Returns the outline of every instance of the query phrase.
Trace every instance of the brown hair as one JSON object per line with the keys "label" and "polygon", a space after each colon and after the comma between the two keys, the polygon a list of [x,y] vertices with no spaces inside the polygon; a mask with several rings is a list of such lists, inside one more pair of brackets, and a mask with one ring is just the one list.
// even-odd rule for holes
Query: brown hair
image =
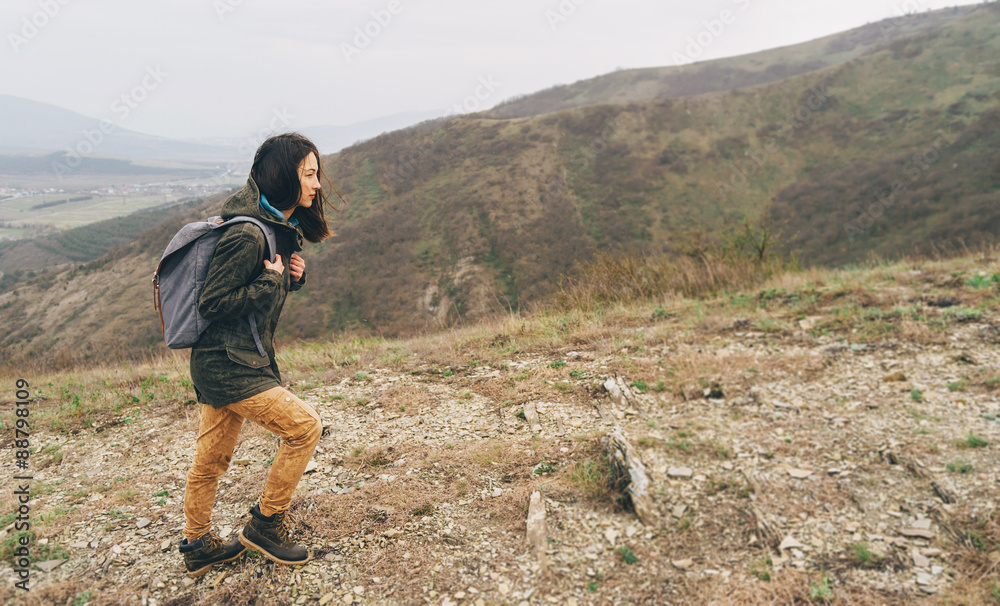
{"label": "brown hair", "polygon": [[[293,132],[270,137],[262,143],[256,152],[250,174],[260,191],[274,208],[281,210],[295,208],[301,196],[301,185],[297,169],[310,152],[315,154],[318,166],[317,178],[321,181],[326,181],[336,192],[336,187],[325,175],[319,152],[314,143],[300,133]],[[327,223],[324,207],[329,206],[334,210],[339,210],[329,200],[326,191],[321,188],[314,203],[308,208],[298,207],[292,215],[299,220],[305,239],[311,242],[320,242],[333,235]]]}

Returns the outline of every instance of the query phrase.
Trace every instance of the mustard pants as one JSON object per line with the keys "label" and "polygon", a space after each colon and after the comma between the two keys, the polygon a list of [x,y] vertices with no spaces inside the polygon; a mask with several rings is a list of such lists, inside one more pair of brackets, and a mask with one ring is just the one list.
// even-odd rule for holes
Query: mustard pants
{"label": "mustard pants", "polygon": [[282,442],[272,464],[265,488],[260,500],[260,511],[265,517],[287,510],[296,487],[318,443],[322,430],[320,418],[313,408],[282,387],[276,387],[244,400],[217,409],[207,405],[202,406],[195,458],[188,475],[184,503],[186,522],[183,534],[190,542],[198,539],[211,529],[211,515],[215,500],[219,478],[228,469],[244,419],[250,419],[281,437]]}

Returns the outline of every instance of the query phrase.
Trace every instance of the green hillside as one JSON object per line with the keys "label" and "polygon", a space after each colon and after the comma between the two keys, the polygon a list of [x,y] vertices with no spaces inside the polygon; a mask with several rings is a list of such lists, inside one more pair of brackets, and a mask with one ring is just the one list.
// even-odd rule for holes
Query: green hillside
{"label": "green hillside", "polygon": [[[989,239],[1000,215],[997,128],[1000,99],[1000,7],[990,3],[966,12],[936,12],[926,19],[942,23],[834,66],[746,89],[681,98],[588,105],[536,116],[504,118],[483,114],[440,120],[378,137],[323,159],[325,167],[350,201],[336,219],[337,238],[305,249],[310,278],[307,287],[288,300],[279,339],[323,338],[353,329],[394,336],[474,320],[491,313],[528,306],[557,290],[560,277],[601,249],[637,254],[678,250],[698,231],[708,238],[740,219],[771,213],[792,251],[803,264],[850,264],[874,253],[890,256],[915,249]],[[133,355],[160,346],[158,323],[149,305],[149,276],[164,245],[182,223],[213,214],[221,200],[217,198],[187,215],[161,224],[80,271],[38,278],[0,296],[0,317],[10,329],[0,340],[9,358],[67,364],[107,354],[103,346],[112,343],[119,355]],[[859,215],[899,180],[907,185],[877,218]]]}
{"label": "green hillside", "polygon": [[[571,108],[604,103],[626,103],[659,99],[673,99],[726,91],[779,81],[798,75],[838,65],[881,49],[896,41],[938,28],[975,11],[976,6],[966,6],[891,18],[805,43],[788,46],[737,57],[706,61],[697,61],[705,48],[702,43],[710,45],[718,35],[725,35],[726,24],[716,17],[712,30],[707,27],[684,40],[672,40],[673,55],[661,57],[663,62],[674,66],[624,70],[562,86],[558,86],[503,103],[489,112],[492,117],[505,118],[533,116]],[[741,11],[734,7],[729,18],[730,25],[738,21]]]}

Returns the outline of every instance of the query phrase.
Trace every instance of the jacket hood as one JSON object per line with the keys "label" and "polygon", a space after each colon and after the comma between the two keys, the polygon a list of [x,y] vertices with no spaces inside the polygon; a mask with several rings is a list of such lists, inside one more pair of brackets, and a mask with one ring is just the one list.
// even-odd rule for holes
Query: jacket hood
{"label": "jacket hood", "polygon": [[225,221],[237,216],[249,216],[270,224],[297,232],[301,236],[301,228],[293,226],[283,217],[279,217],[272,213],[263,209],[259,204],[260,194],[258,187],[251,177],[248,177],[247,184],[228,198],[223,204],[221,218]]}

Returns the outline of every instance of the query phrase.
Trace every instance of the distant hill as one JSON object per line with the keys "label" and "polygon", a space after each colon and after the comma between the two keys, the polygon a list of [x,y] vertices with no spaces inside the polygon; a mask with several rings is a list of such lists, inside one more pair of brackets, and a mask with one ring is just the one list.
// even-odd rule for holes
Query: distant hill
{"label": "distant hill", "polygon": [[[478,319],[493,311],[527,306],[557,290],[560,278],[599,249],[637,253],[672,251],[692,232],[711,234],[744,218],[770,212],[801,263],[847,264],[871,254],[893,255],[960,238],[970,245],[994,237],[1000,218],[1000,140],[1000,5],[986,4],[971,10],[945,11],[906,18],[940,23],[833,66],[736,91],[589,105],[534,116],[501,118],[489,113],[438,120],[383,135],[323,158],[324,165],[350,202],[336,218],[337,237],[303,251],[310,269],[307,288],[288,299],[278,339],[320,338],[350,328],[369,328],[375,334],[401,334]],[[10,359],[61,364],[106,354],[137,355],[159,344],[159,328],[149,305],[149,278],[156,258],[175,230],[186,221],[214,214],[221,195],[183,217],[171,218],[81,269],[20,280],[0,296],[0,319],[9,329],[0,341]],[[872,206],[899,181],[907,187],[888,203]]]}
{"label": "distant hill", "polygon": [[[106,125],[103,133],[100,129],[101,121],[50,104],[8,95],[0,95],[0,114],[5,118],[0,123],[0,153],[35,150],[55,151],[78,150],[82,156],[111,156],[192,162],[226,162],[236,157],[235,150],[227,147],[180,141],[138,133],[116,125],[112,129]],[[114,124],[115,114],[103,116]]]}

